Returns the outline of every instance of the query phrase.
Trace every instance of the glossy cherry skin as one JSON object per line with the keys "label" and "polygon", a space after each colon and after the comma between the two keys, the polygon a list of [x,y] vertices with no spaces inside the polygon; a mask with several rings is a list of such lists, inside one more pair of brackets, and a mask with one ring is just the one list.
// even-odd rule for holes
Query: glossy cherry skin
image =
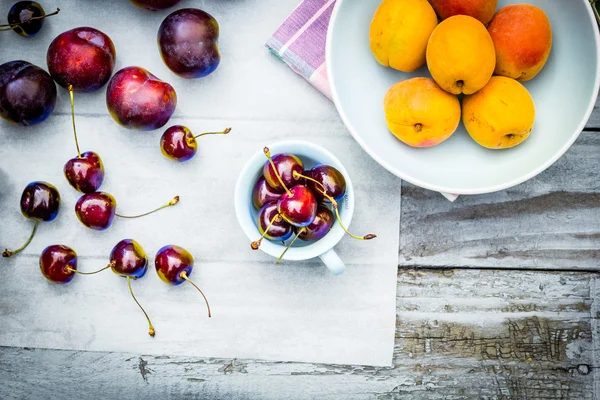
{"label": "glossy cherry skin", "polygon": [[46,120],[55,108],[57,91],[55,84],[48,72],[28,62],[19,60],[5,63],[0,66],[0,116],[8,121],[25,126],[35,125]]}
{"label": "glossy cherry skin", "polygon": [[130,0],[132,4],[133,4],[139,7],[144,8],[148,10],[155,11],[166,9],[171,7],[177,4],[181,0]]}
{"label": "glossy cherry skin", "polygon": [[45,15],[45,12],[40,3],[32,1],[19,1],[12,6],[8,14],[8,23],[11,25],[17,25],[12,30],[18,34],[25,37],[29,37],[33,36],[39,32],[43,24],[44,20],[43,18],[32,20],[31,19],[35,17],[41,17]]}
{"label": "glossy cherry skin", "polygon": [[60,195],[56,187],[46,182],[36,181],[28,184],[23,191],[20,202],[20,208],[22,213],[26,218],[39,221],[51,221],[55,219],[59,212],[60,200]]}
{"label": "glossy cherry skin", "polygon": [[50,74],[59,85],[67,89],[71,86],[74,91],[83,92],[93,92],[104,86],[110,78],[114,68],[116,57],[115,47],[111,39],[104,33],[96,29],[88,27],[80,27],[61,33],[51,43],[47,52],[47,63]]}
{"label": "glossy cherry skin", "polygon": [[189,128],[180,125],[176,125],[168,128],[161,137],[160,144],[162,153],[168,158],[180,162],[189,160],[196,154],[198,146],[197,141]]}
{"label": "glossy cherry skin", "polygon": [[305,227],[299,229],[299,238],[304,241],[315,241],[324,237],[330,230],[335,220],[333,212],[323,205],[319,205],[317,211],[315,218],[310,224]]}
{"label": "glossy cherry skin", "polygon": [[301,185],[296,185],[290,189],[290,194],[286,193],[283,193],[277,204],[278,208],[278,211],[285,221],[296,227],[303,227],[309,225],[315,218],[318,204],[312,191],[305,186]]}
{"label": "glossy cherry skin", "polygon": [[104,167],[100,156],[94,152],[89,151],[81,154],[81,157],[76,157],[69,160],[65,165],[63,171],[68,182],[78,191],[85,193],[91,193],[97,191],[100,187],[104,178]]}
{"label": "glossy cherry skin", "polygon": [[[297,156],[290,154],[278,154],[272,157],[273,162],[284,184],[289,188],[301,182],[301,178],[296,179],[293,175],[294,171],[300,174],[305,170],[302,161]],[[270,186],[278,190],[284,190],[275,173],[269,161],[267,161],[263,168],[263,175]]]}
{"label": "glossy cherry skin", "polygon": [[275,189],[268,184],[265,178],[261,176],[256,183],[253,189],[252,195],[252,199],[254,207],[258,209],[269,203],[277,202],[281,196],[283,192],[282,190]]}
{"label": "glossy cherry skin", "polygon": [[87,193],[81,196],[77,202],[75,208],[76,215],[82,224],[89,228],[96,230],[103,230],[108,228],[111,224],[114,218],[117,203],[113,196],[104,192],[96,192],[92,193]]}
{"label": "glossy cherry skin", "polygon": [[115,245],[110,254],[111,269],[116,274],[124,277],[129,276],[137,279],[142,277],[146,274],[148,262],[147,256],[143,248],[134,239],[124,239]]}
{"label": "glossy cherry skin", "polygon": [[219,26],[216,20],[209,14],[201,10],[193,8],[187,8],[178,10],[167,16],[160,26],[158,33],[158,42],[162,59],[169,69],[179,76],[188,79],[205,77],[215,71],[220,62],[220,55],[218,47]]}
{"label": "glossy cherry skin", "polygon": [[305,175],[321,183],[321,186],[309,180],[306,181],[307,186],[312,190],[319,202],[326,201],[324,202],[329,202],[322,193],[323,187],[325,187],[325,191],[329,196],[333,197],[336,201],[340,201],[344,196],[346,192],[346,181],[341,172],[332,166],[324,165],[319,165],[314,167],[309,171]]}
{"label": "glossy cherry skin", "polygon": [[175,245],[168,245],[161,248],[157,253],[155,257],[155,265],[158,276],[166,283],[173,285],[178,285],[184,282],[186,280],[181,277],[181,273],[185,271],[188,277],[191,275],[193,267],[194,261],[192,254],[182,247]]}
{"label": "glossy cherry skin", "polygon": [[74,270],[77,270],[77,253],[72,249],[63,245],[52,245],[45,248],[41,253],[39,261],[40,269],[44,277],[50,281],[56,283],[66,284],[72,280],[76,273],[76,272],[68,270],[67,267]]}
{"label": "glossy cherry skin", "polygon": [[[293,227],[282,219],[279,221],[275,221],[269,229],[265,237],[270,240],[275,240],[284,241],[290,238],[293,233]],[[277,207],[277,203],[270,203],[263,206],[258,213],[258,228],[261,235],[265,232],[271,221],[278,213]]]}
{"label": "glossy cherry skin", "polygon": [[111,78],[107,89],[106,98],[107,108],[116,122],[129,129],[146,130],[158,129],[166,124],[174,112],[177,104],[176,92],[170,84],[161,80],[143,68],[134,66],[121,69]]}

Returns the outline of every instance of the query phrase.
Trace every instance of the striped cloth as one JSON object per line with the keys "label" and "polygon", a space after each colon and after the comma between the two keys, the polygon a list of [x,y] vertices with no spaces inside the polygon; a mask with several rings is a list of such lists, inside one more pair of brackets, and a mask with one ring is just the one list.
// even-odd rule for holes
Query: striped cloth
{"label": "striped cloth", "polygon": [[[289,66],[293,71],[300,75],[331,100],[331,93],[328,81],[325,60],[326,38],[330,19],[336,0],[303,0],[289,16],[266,43],[266,47]],[[454,194],[442,193],[449,201],[454,201],[459,196]]]}

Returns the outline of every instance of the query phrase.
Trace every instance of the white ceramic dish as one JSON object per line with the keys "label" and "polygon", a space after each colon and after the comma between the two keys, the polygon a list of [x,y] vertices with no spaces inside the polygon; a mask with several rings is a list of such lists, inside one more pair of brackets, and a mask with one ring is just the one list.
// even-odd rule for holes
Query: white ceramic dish
{"label": "white ceramic dish", "polygon": [[[347,185],[346,196],[337,204],[341,219],[348,228],[350,224],[354,210],[354,195],[353,186],[348,173],[337,157],[322,147],[306,141],[296,140],[288,140],[275,143],[268,146],[272,155],[283,153],[293,153],[303,160],[305,169],[309,169],[318,164],[325,164],[333,166],[344,175]],[[250,243],[261,236],[257,226],[257,218],[258,212],[252,204],[252,191],[255,183],[262,174],[263,168],[267,160],[261,147],[244,166],[238,178],[234,196],[236,215],[242,228],[249,239],[247,251],[251,252]],[[334,275],[340,275],[345,269],[345,265],[332,248],[341,240],[345,233],[336,221],[328,234],[318,241],[308,242],[297,241],[284,256],[283,260],[304,260],[319,257]],[[259,249],[272,256],[278,258],[286,248],[282,243],[263,240]]]}
{"label": "white ceramic dish", "polygon": [[498,6],[526,2],[541,7],[549,17],[553,31],[553,47],[547,64],[538,76],[524,84],[530,92],[536,105],[536,119],[533,134],[522,144],[509,150],[489,150],[479,146],[468,136],[462,124],[450,139],[433,148],[417,149],[406,146],[389,133],[384,119],[383,98],[389,87],[396,82],[415,76],[429,76],[426,66],[410,74],[383,67],[376,62],[369,48],[369,28],[372,17],[381,0],[337,0],[328,33],[327,48],[327,67],[334,102],[344,122],[356,140],[371,157],[392,173],[418,186],[438,191],[460,194],[481,194],[505,189],[526,181],[546,169],[568,150],[583,129],[594,107],[600,82],[599,54],[600,40],[593,12],[587,0],[500,0]]}

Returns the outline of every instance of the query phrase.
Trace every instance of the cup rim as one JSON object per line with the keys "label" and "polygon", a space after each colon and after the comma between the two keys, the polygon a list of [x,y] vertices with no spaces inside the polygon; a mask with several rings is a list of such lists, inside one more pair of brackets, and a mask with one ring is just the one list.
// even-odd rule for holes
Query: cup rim
{"label": "cup rim", "polygon": [[[322,163],[333,166],[342,173],[346,181],[346,194],[343,200],[339,202],[339,209],[341,218],[346,227],[349,227],[354,211],[354,192],[352,182],[346,169],[339,159],[330,151],[319,145],[303,140],[283,140],[268,145],[272,154],[287,153],[295,154],[301,158],[308,157]],[[262,147],[252,155],[241,170],[236,183],[234,198],[235,212],[239,223],[247,237],[252,241],[260,238],[260,233],[252,215],[253,206],[251,198],[253,187],[266,161]],[[291,247],[282,259],[286,260],[305,260],[318,257],[334,247],[342,238],[346,234],[336,221],[330,230],[322,239],[301,247]],[[278,258],[286,247],[281,244],[267,240],[263,240],[260,247],[262,251],[274,257]]]}

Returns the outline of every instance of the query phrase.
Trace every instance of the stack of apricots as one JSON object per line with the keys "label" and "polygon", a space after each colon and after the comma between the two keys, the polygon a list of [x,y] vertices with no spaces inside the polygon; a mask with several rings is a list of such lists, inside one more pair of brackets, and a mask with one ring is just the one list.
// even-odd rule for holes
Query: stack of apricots
{"label": "stack of apricots", "polygon": [[535,117],[534,101],[526,88],[520,83],[534,78],[545,65],[552,47],[552,31],[549,19],[542,9],[528,4],[508,5],[497,10],[498,0],[383,0],[375,13],[370,26],[370,47],[375,58],[381,65],[405,72],[412,72],[426,64],[432,78],[416,77],[398,82],[389,89],[384,98],[385,118],[390,131],[402,142],[412,147],[430,147],[445,141],[456,131],[461,119],[471,138],[481,146],[491,149],[507,149],[522,143],[532,133]]}

